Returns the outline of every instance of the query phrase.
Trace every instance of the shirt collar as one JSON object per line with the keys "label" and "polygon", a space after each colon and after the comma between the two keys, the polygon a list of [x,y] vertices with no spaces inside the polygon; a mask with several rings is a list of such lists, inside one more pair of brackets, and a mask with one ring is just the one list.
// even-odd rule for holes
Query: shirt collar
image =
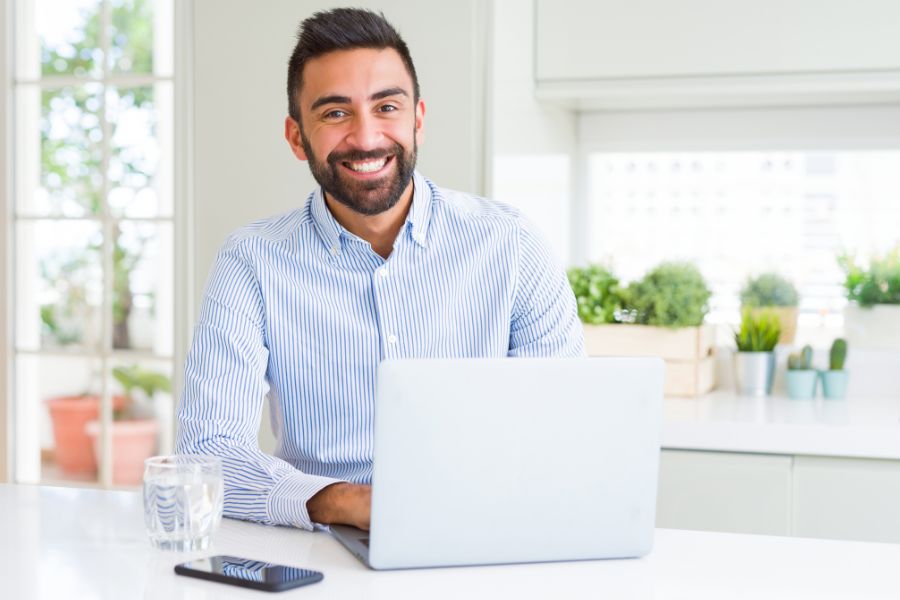
{"label": "shirt collar", "polygon": [[[433,189],[431,183],[417,171],[413,172],[413,196],[411,205],[404,228],[415,242],[422,247],[426,246],[427,234],[432,212]],[[318,235],[333,256],[337,255],[342,250],[341,235],[348,232],[336,220],[326,205],[323,189],[318,186],[311,196],[310,205],[310,212]]]}
{"label": "shirt collar", "polygon": [[422,247],[426,247],[427,235],[431,217],[434,191],[431,182],[415,170],[413,175],[414,189],[412,204],[407,219],[407,227],[413,240]]}

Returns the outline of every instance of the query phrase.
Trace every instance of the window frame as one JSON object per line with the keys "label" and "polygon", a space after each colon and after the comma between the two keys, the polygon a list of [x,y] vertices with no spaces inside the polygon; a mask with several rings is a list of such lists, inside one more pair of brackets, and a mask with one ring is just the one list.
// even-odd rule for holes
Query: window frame
{"label": "window frame", "polygon": [[0,0],[0,82],[0,233],[0,298],[0,483],[10,480],[11,442],[11,421],[12,365],[12,340],[11,329],[12,319],[10,293],[13,288],[11,280],[12,240],[11,234],[12,184],[11,178],[12,140],[9,134],[12,130],[13,119],[12,110],[12,0]]}
{"label": "window frame", "polygon": [[[183,376],[180,367],[183,363],[186,343],[190,339],[193,268],[192,218],[193,210],[191,169],[192,161],[192,99],[189,86],[192,63],[193,0],[177,0],[171,6],[173,63],[171,75],[161,76],[155,73],[146,75],[115,74],[106,66],[101,77],[78,78],[77,85],[96,81],[104,91],[115,86],[153,85],[161,81],[171,86],[172,152],[170,168],[172,180],[172,214],[166,217],[140,218],[110,216],[106,203],[107,175],[103,175],[104,206],[101,216],[83,219],[101,223],[104,232],[103,273],[104,283],[102,344],[99,349],[80,349],[65,355],[99,359],[106,375],[102,378],[101,413],[101,454],[97,482],[71,484],[92,487],[112,487],[112,401],[108,373],[112,365],[123,358],[164,360],[172,365],[173,404],[181,394]],[[110,234],[116,222],[171,222],[173,247],[171,251],[173,350],[169,356],[157,355],[151,351],[114,350],[111,339],[112,271]],[[4,118],[0,125],[4,145],[0,150],[0,208],[0,225],[4,234],[0,250],[0,281],[4,284],[0,298],[0,430],[0,480],[18,481],[19,475],[16,465],[16,440],[12,430],[16,412],[15,360],[21,351],[16,349],[14,325],[15,239],[16,224],[20,221],[66,221],[65,217],[44,216],[23,218],[16,210],[13,152],[15,93],[20,84],[34,85],[40,90],[51,89],[73,81],[73,77],[41,77],[35,80],[18,80],[15,68],[15,5],[29,0],[0,0],[0,30],[5,34],[3,46],[0,50],[0,73],[3,77],[0,105]],[[160,448],[164,452],[172,449],[175,423],[174,410],[161,427]],[[21,353],[35,356],[60,355],[59,351],[41,349]],[[105,22],[109,19],[110,1],[102,0]],[[104,134],[104,156],[108,155],[110,139]],[[101,35],[101,46],[109,46],[108,35]],[[102,125],[106,135],[110,123],[104,118]]]}

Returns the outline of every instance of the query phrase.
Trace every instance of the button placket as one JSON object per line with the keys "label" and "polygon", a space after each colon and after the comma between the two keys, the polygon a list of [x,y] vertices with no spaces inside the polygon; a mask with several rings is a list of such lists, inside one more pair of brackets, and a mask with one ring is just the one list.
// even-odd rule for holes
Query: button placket
{"label": "button placket", "polygon": [[382,317],[381,330],[382,338],[385,343],[384,351],[386,356],[394,355],[399,345],[399,337],[394,329],[393,316],[387,312],[382,308],[390,305],[389,299],[390,294],[387,288],[390,274],[390,270],[385,264],[375,269],[372,281],[376,302],[380,305],[379,309],[379,313]]}

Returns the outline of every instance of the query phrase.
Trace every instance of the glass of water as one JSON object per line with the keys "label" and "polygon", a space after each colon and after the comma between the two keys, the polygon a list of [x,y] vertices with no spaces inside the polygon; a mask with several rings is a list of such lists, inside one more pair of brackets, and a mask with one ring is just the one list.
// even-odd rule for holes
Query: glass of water
{"label": "glass of water", "polygon": [[143,499],[146,530],[153,546],[165,550],[187,551],[204,550],[208,547],[211,536],[220,524],[223,510],[223,482],[221,461],[218,457],[197,455],[155,456],[146,460],[143,482]]}

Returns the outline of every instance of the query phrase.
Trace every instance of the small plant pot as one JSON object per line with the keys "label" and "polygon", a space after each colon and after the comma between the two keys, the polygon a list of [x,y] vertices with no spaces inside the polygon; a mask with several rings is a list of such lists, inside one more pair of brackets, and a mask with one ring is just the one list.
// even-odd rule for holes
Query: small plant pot
{"label": "small plant pot", "polygon": [[814,370],[810,369],[808,370],[788,370],[786,373],[786,379],[788,396],[793,399],[811,399],[815,397],[818,377],[818,372]]}
{"label": "small plant pot", "polygon": [[831,370],[821,372],[823,394],[826,399],[834,399],[839,400],[846,398],[846,392],[849,376],[848,372],[844,370],[837,371]]}
{"label": "small plant pot", "polygon": [[[101,400],[98,396],[86,395],[82,396],[69,396],[52,398],[46,401],[51,419],[54,437],[54,459],[62,472],[68,475],[88,475],[96,472],[97,465],[89,436],[86,431],[87,424],[99,418]],[[126,400],[121,396],[113,396],[113,410],[123,407]]]}
{"label": "small plant pot", "polygon": [[738,393],[745,396],[765,396],[771,394],[775,365],[775,352],[735,352],[734,357],[735,379]]}

